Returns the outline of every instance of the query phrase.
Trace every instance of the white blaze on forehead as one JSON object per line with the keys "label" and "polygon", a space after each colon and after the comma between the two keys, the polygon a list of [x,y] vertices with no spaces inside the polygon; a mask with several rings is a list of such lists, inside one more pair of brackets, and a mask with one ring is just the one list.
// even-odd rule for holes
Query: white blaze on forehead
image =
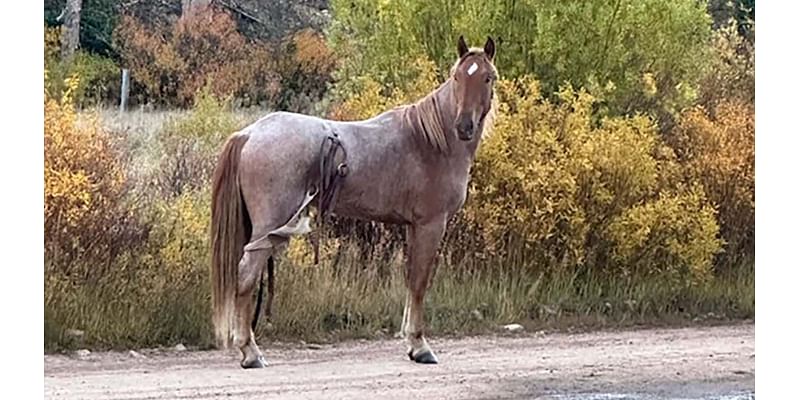
{"label": "white blaze on forehead", "polygon": [[468,75],[473,75],[478,68],[477,64],[474,61],[467,71]]}

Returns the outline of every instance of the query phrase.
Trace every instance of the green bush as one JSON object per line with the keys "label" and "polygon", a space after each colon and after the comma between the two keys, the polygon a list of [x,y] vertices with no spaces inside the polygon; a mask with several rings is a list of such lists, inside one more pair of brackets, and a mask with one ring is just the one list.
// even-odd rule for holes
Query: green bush
{"label": "green bush", "polygon": [[566,2],[527,0],[510,2],[501,0],[455,2],[447,0],[396,2],[375,2],[363,0],[333,0],[331,4],[334,18],[331,28],[331,46],[342,62],[336,74],[342,99],[354,94],[349,82],[354,78],[367,76],[388,88],[403,87],[415,79],[413,61],[423,56],[435,62],[440,80],[447,75],[455,56],[455,41],[461,33],[474,45],[482,45],[489,34],[498,40],[497,67],[504,78],[515,78],[531,74],[540,79],[545,97],[551,97],[565,81],[588,89],[599,101],[596,106],[616,115],[650,110],[658,117],[678,112],[696,98],[698,80],[706,69],[709,51],[707,43],[711,33],[711,21],[702,3],[690,0],[671,1],[653,0],[635,2],[607,1]]}
{"label": "green bush", "polygon": [[46,28],[45,37],[45,69],[47,73],[45,85],[47,93],[51,98],[58,99],[67,87],[67,80],[71,77],[80,76],[77,87],[71,89],[72,99],[78,107],[83,107],[113,102],[118,99],[121,76],[121,71],[116,62],[109,58],[79,50],[74,55],[71,61],[67,62],[60,59],[59,49],[60,31],[56,28]]}

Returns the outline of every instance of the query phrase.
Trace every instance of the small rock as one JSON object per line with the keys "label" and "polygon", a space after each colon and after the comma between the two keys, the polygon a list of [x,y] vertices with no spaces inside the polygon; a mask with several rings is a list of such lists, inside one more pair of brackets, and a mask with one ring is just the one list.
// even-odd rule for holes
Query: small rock
{"label": "small rock", "polygon": [[541,330],[536,332],[535,333],[535,337],[540,338],[542,338],[546,336],[546,335],[545,331]]}
{"label": "small rock", "polygon": [[184,344],[180,343],[174,347],[174,349],[175,351],[182,352],[186,351],[187,349]]}
{"label": "small rock", "polygon": [[79,338],[84,336],[84,331],[76,329],[67,329],[65,333],[67,336]]}
{"label": "small rock", "polygon": [[318,350],[322,349],[322,346],[318,344],[309,344],[305,347],[308,349],[313,350]]}
{"label": "small rock", "polygon": [[130,350],[128,353],[131,357],[136,358],[146,358],[145,356],[140,353],[137,352],[133,350]]}
{"label": "small rock", "polygon": [[471,315],[474,319],[478,321],[482,321],[483,320],[483,316],[481,312],[478,310],[476,309],[471,311]]}
{"label": "small rock", "polygon": [[511,324],[505,325],[503,327],[504,329],[510,332],[516,332],[521,331],[525,328],[522,325],[514,323],[515,324]]}
{"label": "small rock", "polygon": [[85,358],[91,355],[91,351],[87,349],[80,349],[75,352],[75,355],[80,358]]}
{"label": "small rock", "polygon": [[404,338],[403,332],[399,331],[394,334],[394,338],[399,339]]}

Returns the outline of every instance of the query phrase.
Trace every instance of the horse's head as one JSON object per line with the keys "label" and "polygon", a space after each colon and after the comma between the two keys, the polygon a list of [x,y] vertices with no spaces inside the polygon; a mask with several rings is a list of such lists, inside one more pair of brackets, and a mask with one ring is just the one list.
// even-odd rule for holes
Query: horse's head
{"label": "horse's head", "polygon": [[493,64],[493,60],[495,53],[495,44],[491,37],[488,38],[483,48],[469,48],[462,35],[458,41],[458,50],[459,58],[454,67],[451,74],[454,81],[454,98],[456,105],[456,115],[455,126],[459,139],[466,141],[472,140],[476,133],[480,133],[484,120],[491,109],[494,83],[497,77],[497,72]]}

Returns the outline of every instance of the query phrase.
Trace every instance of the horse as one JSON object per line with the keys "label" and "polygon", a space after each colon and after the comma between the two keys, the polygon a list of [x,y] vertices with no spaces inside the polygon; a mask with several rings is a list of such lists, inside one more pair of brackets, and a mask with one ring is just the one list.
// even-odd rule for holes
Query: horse
{"label": "horse", "polygon": [[[406,226],[406,257],[405,280],[407,291],[401,330],[410,360],[424,364],[435,364],[439,361],[424,336],[423,298],[432,281],[438,249],[449,221],[462,207],[466,199],[470,172],[481,137],[490,129],[494,114],[493,99],[497,70],[494,64],[495,44],[490,36],[482,47],[469,48],[462,35],[457,42],[457,58],[445,82],[418,102],[397,107],[363,121],[336,121],[289,112],[273,112],[227,138],[215,169],[212,184],[211,246],[212,250],[212,318],[218,347],[227,348],[233,343],[241,352],[242,368],[264,368],[267,363],[255,340],[253,332],[256,319],[249,323],[254,314],[254,290],[266,267],[269,274],[269,308],[271,303],[274,257],[285,248],[291,237],[311,232],[307,210],[313,201],[331,193],[330,183],[336,181],[329,210],[334,215]],[[335,165],[331,168],[319,167],[332,159]]]}

